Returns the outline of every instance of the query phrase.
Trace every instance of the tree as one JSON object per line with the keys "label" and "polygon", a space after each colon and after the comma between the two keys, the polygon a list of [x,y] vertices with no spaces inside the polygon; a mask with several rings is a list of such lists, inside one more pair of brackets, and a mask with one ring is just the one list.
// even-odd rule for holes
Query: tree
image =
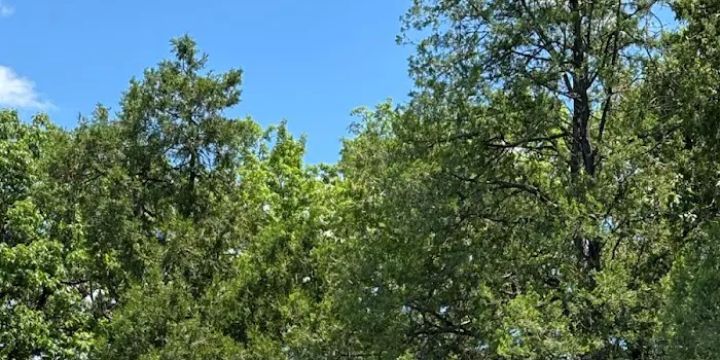
{"label": "tree", "polygon": [[[365,117],[358,137],[346,145],[341,167],[355,188],[357,232],[350,245],[362,260],[346,269],[356,290],[344,289],[362,300],[355,308],[356,321],[363,349],[390,358],[405,354],[421,358],[647,358],[659,355],[657,332],[661,320],[653,313],[663,300],[662,281],[671,265],[678,162],[683,153],[677,123],[666,122],[647,109],[645,81],[660,57],[652,13],[655,1],[579,1],[575,2],[498,1],[416,1],[405,22],[409,37],[413,28],[424,36],[410,65],[418,86],[409,105],[396,110],[385,106]],[[384,326],[396,335],[385,341],[372,338],[371,333]]]}
{"label": "tree", "polygon": [[319,178],[332,175],[306,169],[302,162],[304,144],[290,135],[284,125],[264,131],[253,120],[225,118],[224,111],[239,102],[240,71],[234,69],[222,74],[203,72],[207,57],[198,53],[194,42],[186,36],[172,41],[175,60],[161,62],[157,67],[146,71],[143,80],[133,80],[124,98],[118,120],[106,121],[106,112],[99,109],[97,119],[78,131],[78,147],[97,174],[91,178],[92,188],[81,191],[92,196],[84,206],[89,214],[88,228],[106,243],[92,251],[113,258],[105,269],[120,268],[119,280],[107,282],[110,316],[99,325],[96,356],[109,359],[232,358],[272,358],[309,353],[310,330],[317,324],[308,313],[322,302],[322,281],[315,272],[320,262],[312,256],[332,215],[331,208],[324,206],[328,185]]}
{"label": "tree", "polygon": [[3,357],[15,359],[37,357],[80,359],[89,353],[92,338],[90,313],[86,305],[82,277],[87,255],[82,246],[82,231],[60,214],[74,211],[64,203],[53,199],[63,192],[47,175],[47,169],[55,165],[47,158],[65,139],[65,134],[51,125],[46,117],[38,114],[30,124],[21,123],[16,112],[1,110],[0,115],[0,217],[0,315],[0,353]]}
{"label": "tree", "polygon": [[718,351],[716,338],[718,320],[720,313],[715,300],[717,296],[716,286],[710,285],[718,282],[717,268],[720,264],[717,259],[718,217],[718,185],[716,179],[719,169],[715,160],[718,148],[718,125],[716,120],[718,107],[717,84],[720,79],[720,64],[717,59],[719,46],[718,39],[718,14],[720,7],[713,1],[683,1],[673,1],[673,8],[678,18],[685,26],[666,38],[667,52],[651,83],[653,97],[656,98],[654,111],[668,121],[678,124],[684,144],[684,154],[678,176],[679,180],[678,215],[680,225],[675,233],[673,248],[678,257],[667,280],[667,297],[663,313],[664,344],[669,358],[706,359],[715,357]]}
{"label": "tree", "polygon": [[[188,36],[172,40],[176,60],[162,62],[157,69],[147,70],[142,82],[133,81],[123,101],[122,126],[126,136],[131,142],[128,150],[129,166],[150,191],[174,194],[178,210],[183,216],[198,215],[204,207],[202,201],[214,194],[207,189],[198,189],[198,183],[203,181],[210,186],[216,181],[221,185],[234,175],[231,171],[240,154],[236,153],[242,145],[252,141],[254,131],[250,122],[232,121],[222,116],[222,111],[238,103],[240,92],[238,88],[241,78],[241,72],[234,69],[220,75],[211,74],[201,75],[208,57],[204,55],[198,55],[195,44]],[[167,184],[172,177],[173,183]],[[225,189],[214,189],[219,192]]]}
{"label": "tree", "polygon": [[0,110],[0,355],[7,358],[132,359],[615,359],[710,359],[718,352],[718,214],[718,108],[720,6],[711,0],[678,0],[670,3],[679,23],[666,31],[652,13],[664,4],[651,0],[415,0],[405,19],[404,40],[421,37],[409,66],[417,84],[408,104],[381,103],[373,109],[357,109],[351,137],[343,141],[341,160],[335,165],[305,165],[305,139],[293,137],[285,123],[264,129],[251,119],[230,119],[226,111],[239,102],[241,71],[232,69],[220,74],[206,70],[207,59],[187,35],[171,41],[173,56],[130,82],[117,115],[100,105],[72,131],[55,127],[44,114],[22,123],[15,111]]}

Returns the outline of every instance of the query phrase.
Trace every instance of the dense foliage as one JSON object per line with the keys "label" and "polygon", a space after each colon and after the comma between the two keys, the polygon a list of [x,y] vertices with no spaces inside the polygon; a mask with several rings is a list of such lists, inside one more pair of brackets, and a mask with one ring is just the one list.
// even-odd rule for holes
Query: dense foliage
{"label": "dense foliage", "polygon": [[[717,154],[720,147],[720,4],[712,0],[678,0],[669,4],[654,0],[415,0],[403,21],[403,40],[418,46],[409,68],[417,84],[406,104],[383,103],[372,109],[360,109],[337,165],[304,165],[304,140],[293,137],[284,125],[263,129],[251,119],[230,119],[225,112],[240,101],[241,71],[207,72],[207,59],[188,36],[172,40],[173,56],[130,82],[117,115],[102,106],[70,131],[55,126],[44,114],[23,122],[13,110],[0,110],[0,357],[11,359],[588,359],[720,359],[720,187]],[[664,24],[658,12],[675,13],[675,21]]]}

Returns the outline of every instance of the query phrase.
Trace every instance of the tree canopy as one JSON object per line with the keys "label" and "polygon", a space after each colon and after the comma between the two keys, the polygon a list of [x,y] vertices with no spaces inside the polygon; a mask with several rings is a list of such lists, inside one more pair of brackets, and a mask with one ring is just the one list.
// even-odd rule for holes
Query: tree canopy
{"label": "tree canopy", "polygon": [[[172,56],[131,81],[116,114],[101,104],[70,131],[57,126],[43,113],[24,120],[11,108],[0,112],[0,358],[18,359],[716,359],[720,350],[720,246],[720,166],[715,158],[720,148],[720,4],[710,0],[415,0],[404,18],[400,42],[417,46],[408,68],[416,83],[407,102],[359,109],[337,164],[305,164],[305,138],[292,136],[284,123],[264,129],[251,118],[230,118],[227,111],[240,101],[242,72],[235,68],[220,74],[207,69],[209,59],[188,35],[171,40]],[[675,13],[674,23],[663,23],[662,11]]]}

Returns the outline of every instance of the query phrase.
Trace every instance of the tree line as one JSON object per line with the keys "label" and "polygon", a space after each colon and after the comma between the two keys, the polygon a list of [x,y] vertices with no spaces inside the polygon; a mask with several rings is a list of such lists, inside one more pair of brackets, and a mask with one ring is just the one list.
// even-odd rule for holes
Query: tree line
{"label": "tree line", "polygon": [[336,164],[304,164],[304,139],[292,136],[284,124],[263,129],[254,120],[229,118],[225,111],[240,102],[241,70],[207,71],[207,58],[188,35],[172,40],[172,56],[131,81],[116,114],[101,104],[72,130],[61,129],[42,113],[24,121],[15,110],[0,110],[0,357],[10,359],[717,359],[720,352],[720,180],[720,120],[720,2],[705,0],[415,0],[405,16],[399,41],[417,47],[408,67],[416,83],[407,102],[360,109]]}

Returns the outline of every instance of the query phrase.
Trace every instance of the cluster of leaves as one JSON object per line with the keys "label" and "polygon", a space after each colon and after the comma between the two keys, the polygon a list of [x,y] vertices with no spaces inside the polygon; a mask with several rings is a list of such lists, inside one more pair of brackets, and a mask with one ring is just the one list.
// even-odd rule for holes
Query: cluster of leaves
{"label": "cluster of leaves", "polygon": [[30,124],[21,123],[14,111],[0,113],[1,193],[0,293],[2,297],[0,347],[3,358],[19,359],[40,358],[176,359],[277,358],[305,351],[317,338],[311,334],[321,320],[308,317],[321,303],[325,290],[319,276],[320,249],[337,218],[332,207],[336,177],[331,170],[303,166],[304,141],[291,137],[284,124],[263,131],[252,119],[229,119],[222,112],[238,102],[241,73],[235,69],[219,75],[202,72],[207,58],[197,53],[194,42],[186,37],[173,41],[175,58],[145,72],[143,79],[132,81],[116,120],[111,118],[107,109],[102,107],[70,133],[54,127],[41,115]]}
{"label": "cluster of leaves", "polygon": [[[352,218],[345,251],[360,260],[339,265],[338,272],[346,275],[346,286],[336,298],[343,320],[354,325],[346,337],[357,339],[356,352],[387,358],[528,359],[715,359],[718,353],[717,260],[718,190],[716,157],[718,96],[720,7],[713,1],[661,1],[417,0],[405,19],[405,39],[419,48],[409,65],[418,85],[409,103],[395,108],[390,103],[362,113],[355,137],[344,144],[340,171],[347,176]],[[676,12],[676,22],[664,25],[655,12]]]}
{"label": "cluster of leaves", "polygon": [[290,135],[284,124],[264,130],[251,119],[229,119],[224,111],[239,102],[241,71],[206,72],[206,59],[188,36],[173,40],[174,58],[146,71],[142,79],[132,81],[116,116],[102,106],[70,132],[56,127],[42,115],[25,124],[14,111],[0,111],[0,356],[11,359],[341,359],[714,359],[718,354],[720,261],[716,238],[720,234],[719,127],[715,118],[720,108],[720,7],[713,0],[679,0],[670,4],[678,21],[666,29],[654,14],[666,4],[652,0],[415,0],[404,21],[406,40],[422,35],[409,67],[418,84],[408,103],[358,110],[352,138],[344,142],[339,164],[311,166],[303,164],[304,141]]}

